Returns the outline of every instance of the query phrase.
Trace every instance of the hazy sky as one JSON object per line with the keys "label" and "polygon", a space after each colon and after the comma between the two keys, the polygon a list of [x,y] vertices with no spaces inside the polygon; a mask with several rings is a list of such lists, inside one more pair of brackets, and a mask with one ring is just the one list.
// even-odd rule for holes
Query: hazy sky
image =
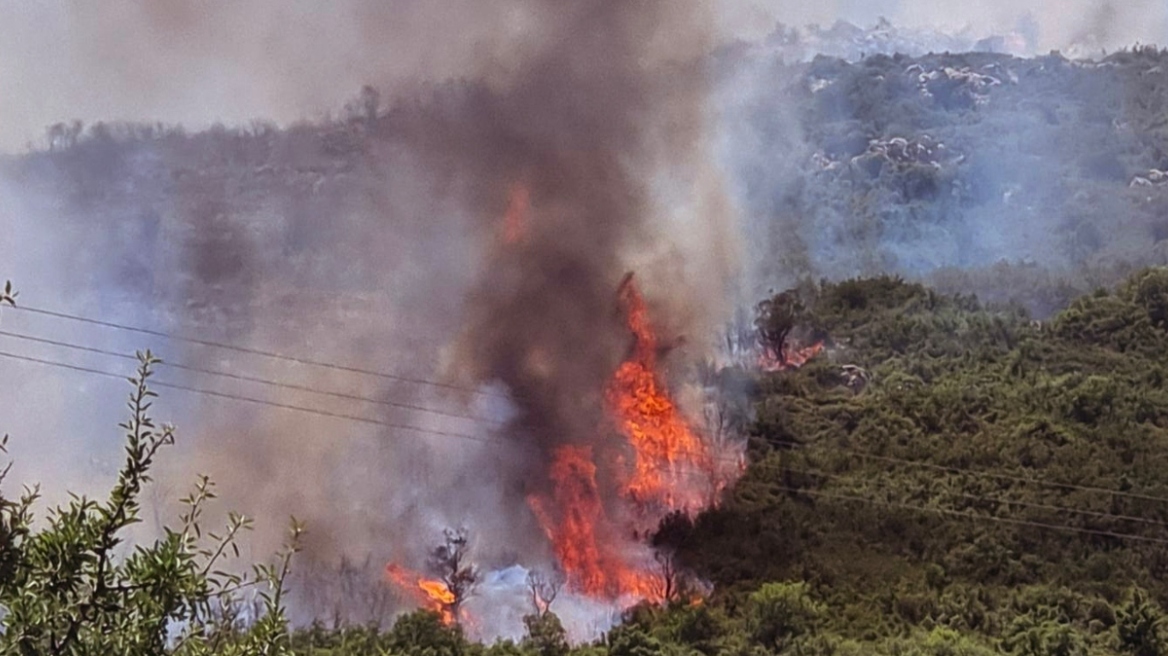
{"label": "hazy sky", "polygon": [[[364,83],[390,90],[407,79],[486,75],[503,79],[524,50],[524,21],[513,0],[335,0],[326,5],[315,0],[108,0],[98,3],[71,0],[0,3],[0,151],[20,151],[55,121],[144,119],[203,126],[215,121],[240,122],[261,116],[284,122],[336,109]],[[970,29],[979,34],[1013,29],[1027,14],[1038,24],[1042,49],[1064,47],[1091,32],[1108,48],[1138,42],[1168,44],[1168,4],[1158,0],[988,0],[981,2],[942,0],[694,0],[717,2],[723,35],[753,38],[769,33],[775,22],[829,24],[839,17],[865,26],[883,15],[902,25]]]}

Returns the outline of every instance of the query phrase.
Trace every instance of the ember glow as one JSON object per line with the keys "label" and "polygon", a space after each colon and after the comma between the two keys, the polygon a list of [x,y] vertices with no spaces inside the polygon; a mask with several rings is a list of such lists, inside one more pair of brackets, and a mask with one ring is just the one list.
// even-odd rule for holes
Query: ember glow
{"label": "ember glow", "polygon": [[787,346],[784,356],[780,358],[769,349],[764,350],[763,354],[759,357],[758,367],[764,371],[777,371],[793,369],[797,369],[801,367],[824,350],[824,344],[821,340],[805,347]]}
{"label": "ember glow", "polygon": [[386,577],[417,605],[440,614],[444,623],[449,625],[454,623],[456,619],[452,610],[455,600],[453,593],[440,580],[428,579],[417,573],[391,562],[385,569]]}

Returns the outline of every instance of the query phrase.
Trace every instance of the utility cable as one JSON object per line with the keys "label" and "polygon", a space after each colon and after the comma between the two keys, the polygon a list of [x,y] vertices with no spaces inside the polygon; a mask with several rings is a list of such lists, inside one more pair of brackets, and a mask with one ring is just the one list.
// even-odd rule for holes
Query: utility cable
{"label": "utility cable", "polygon": [[[897,508],[964,518],[1040,528],[1161,544],[1168,544],[1168,539],[1164,539],[1110,531],[964,512],[956,510],[881,501],[869,498],[787,486],[775,486],[771,488],[798,494],[804,494],[816,497],[864,503],[884,507]],[[159,381],[151,381],[153,386],[178,390],[295,411],[438,436],[472,440],[484,443],[503,444],[499,439],[443,431],[381,421],[359,416],[332,412],[241,396]],[[1,357],[125,380],[123,375],[102,370],[0,351]],[[1041,507],[1063,511],[1099,515],[1093,511],[972,495],[965,495],[977,499],[1015,505]],[[1143,521],[1149,523],[1164,524],[1155,520],[1102,513],[1103,518]],[[789,470],[812,475],[839,476],[823,472]],[[1105,488],[1091,488],[1095,490],[1111,493],[1119,493]],[[910,464],[920,464],[910,461],[904,461]]]}
{"label": "utility cable", "polygon": [[[971,501],[987,501],[1005,505],[1009,505],[1070,513],[1102,519],[1109,519],[1134,522],[1163,527],[1168,527],[1168,522],[1143,517],[1110,513],[1059,505],[1025,501],[965,493],[952,492],[947,495]],[[840,479],[841,475],[817,470],[799,469],[792,468],[785,471],[834,479]],[[947,496],[939,493],[938,497]]]}
{"label": "utility cable", "polygon": [[[1168,504],[1168,498],[1099,487],[1059,482],[1013,475],[988,472],[905,459],[878,455],[862,451],[850,446],[833,445],[829,448],[834,448],[851,453],[857,457],[873,460],[919,467],[933,470],[972,475],[987,478],[1055,487],[1087,492],[1110,494],[1116,496]],[[786,446],[798,449],[808,450],[816,445],[796,442],[781,442]]]}
{"label": "utility cable", "polygon": [[889,508],[896,508],[983,521],[990,521],[1014,525],[1034,527],[1069,532],[1160,544],[1168,544],[1168,539],[1150,537],[1104,530],[1090,529],[1060,524],[1056,524],[964,512],[950,509],[886,502],[858,496],[829,493],[817,490],[802,489],[786,486],[773,486],[773,488],[799,494],[805,494],[817,497],[855,502]]}
{"label": "utility cable", "polygon": [[147,335],[242,353],[286,361],[304,365],[331,369],[402,382],[435,387],[487,396],[502,398],[512,398],[507,395],[449,383],[388,373],[346,365],[333,363],[261,349],[196,338],[124,324],[23,305],[17,305],[13,309],[20,311]]}
{"label": "utility cable", "polygon": [[[327,411],[232,394],[155,380],[150,382],[151,386],[179,390],[219,398],[228,399],[329,417],[349,420],[362,423],[447,437],[466,439],[490,443],[497,442],[488,438],[461,433],[450,432],[382,421],[361,416]],[[80,372],[126,380],[124,375],[92,368],[0,351],[0,357],[67,369]]]}
{"label": "utility cable", "polygon": [[[404,409],[430,413],[447,417],[474,421],[497,427],[501,423],[476,416],[449,412],[414,404],[385,400],[353,394],[319,389],[296,384],[277,381],[246,375],[198,367],[163,360],[160,366],[241,381],[267,385],[279,388],[310,393]],[[7,331],[0,329],[0,335],[16,339],[129,360],[137,360],[136,356],[114,351]]]}

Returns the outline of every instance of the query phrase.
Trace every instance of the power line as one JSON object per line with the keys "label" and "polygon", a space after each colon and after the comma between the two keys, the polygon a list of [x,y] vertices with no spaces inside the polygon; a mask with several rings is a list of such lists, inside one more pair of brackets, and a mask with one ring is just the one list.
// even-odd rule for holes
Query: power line
{"label": "power line", "polygon": [[[399,408],[431,413],[443,416],[474,421],[497,427],[501,423],[479,417],[440,410],[414,404],[379,399],[354,394],[317,389],[312,387],[204,368],[167,361],[161,361],[160,366],[242,381],[268,385],[274,387]],[[0,330],[0,335],[16,339],[129,360],[137,360],[136,356],[114,351],[7,331]]]}
{"label": "power line", "polygon": [[[774,486],[774,488],[793,493],[869,504],[972,519],[1056,530],[1163,544],[1168,544],[1168,540],[1118,532],[971,513],[948,509],[879,501],[869,498],[787,486]],[[472,440],[492,444],[504,444],[499,439],[449,432],[381,421],[360,416],[326,411],[247,397],[159,381],[151,381],[153,386],[183,391],[346,420],[438,436]],[[1137,521],[1165,525],[1161,522],[1144,518],[1111,514],[1060,506],[1054,506],[975,495],[961,495],[972,498],[1006,504],[1037,507],[1076,513],[1089,514],[1111,519]],[[123,375],[102,370],[0,351],[2,357],[97,375],[125,380]],[[831,477],[839,475],[808,470],[788,470],[807,474]],[[1121,492],[1104,488],[1091,488],[1097,491],[1116,493]],[[903,461],[910,464],[921,464],[910,461]]]}
{"label": "power line", "polygon": [[[1054,504],[1048,504],[990,496],[972,494],[961,492],[950,492],[949,496],[975,501],[987,501],[1009,506],[1016,506],[1064,512],[1102,519],[1126,521],[1164,527],[1168,527],[1168,522],[1144,517],[1110,513]],[[842,475],[819,470],[784,467],[784,471],[832,479],[841,479]],[[709,475],[707,471],[688,465],[675,468],[686,473]],[[816,491],[803,488],[782,488],[785,489],[811,493]],[[653,467],[659,469],[665,469],[659,466]]]}
{"label": "power line", "polygon": [[[989,501],[1001,504],[1071,513],[1103,519],[1112,519],[1168,527],[1168,522],[1143,517],[1110,513],[1053,504],[1048,504],[965,493],[949,493],[955,497],[975,501]],[[840,479],[841,475],[818,470],[796,469],[786,469],[792,472],[827,478]]]}
{"label": "power line", "polygon": [[[272,407],[283,410],[289,410],[337,419],[345,419],[359,423],[380,426],[433,435],[439,437],[471,440],[493,445],[508,446],[508,442],[479,435],[441,431],[405,424],[397,424],[340,412],[334,412],[296,405],[274,402],[270,400],[242,396],[180,384],[157,381],[151,381],[151,385],[161,388],[190,392],[201,395]],[[48,360],[44,358],[15,354],[0,350],[0,357],[5,357],[24,362],[39,364],[109,378],[116,378],[126,382],[126,376],[109,371],[73,364]]]}
{"label": "power line", "polygon": [[[1086,492],[1110,494],[1116,496],[1168,504],[1168,498],[1099,487],[1081,485],[1013,475],[988,472],[905,459],[878,455],[858,450],[854,447],[848,446],[833,445],[833,447],[862,458],[955,473],[966,474],[980,477],[1063,488]],[[815,445],[788,441],[780,443],[794,448],[808,450]]]}
{"label": "power line", "polygon": [[[439,436],[468,439],[486,443],[508,444],[506,441],[461,433],[456,433],[382,421],[350,414],[340,413],[226,393],[214,390],[154,380],[150,384],[158,387],[178,390],[220,398],[240,401],[341,419],[346,419],[363,423],[407,430]],[[0,356],[12,359],[117,379],[126,380],[124,375],[99,369],[1,351]],[[31,340],[98,353],[137,360],[137,357],[109,351],[37,338],[30,338]],[[687,455],[739,463],[738,458],[720,458],[710,453],[696,453],[689,451],[679,451],[676,455]],[[7,331],[0,331],[0,335],[17,336]]]}
{"label": "power line", "polygon": [[1157,538],[1132,534],[1063,525],[987,515],[976,513],[969,513],[950,509],[886,502],[858,496],[829,493],[817,490],[803,489],[786,486],[773,486],[772,488],[800,494],[805,494],[818,497],[862,503],[890,508],[896,508],[984,521],[990,521],[1014,525],[1027,526],[1076,533],[1101,536],[1160,544],[1168,544],[1168,539]]}
{"label": "power line", "polygon": [[[417,405],[377,399],[359,395],[317,389],[311,387],[245,375],[198,367],[162,360],[160,366],[271,386],[351,400],[432,413],[439,415],[483,423],[495,429],[504,424],[475,416],[448,412]],[[8,331],[0,330],[0,335],[16,339],[129,360],[137,361],[137,356],[105,349]],[[4,354],[11,357],[24,359],[52,366],[61,366],[84,372],[123,378],[119,374],[10,354]],[[721,457],[709,453],[680,450],[674,452],[675,455],[688,456],[739,463],[739,458]],[[261,400],[236,397],[217,391],[185,388],[176,384],[166,383],[159,386],[257,402]],[[310,409],[264,401],[266,405],[306,411]],[[353,418],[349,415],[332,413],[328,416]]]}
{"label": "power line", "polygon": [[[310,408],[159,381],[154,381],[157,386],[211,396],[370,424],[443,436],[470,439],[482,442],[498,441],[478,436],[428,429],[402,424],[396,424],[354,415]],[[859,451],[853,448],[841,447],[862,458],[955,473],[1092,492],[1166,503],[1166,498],[1091,486],[1086,486],[987,472],[878,455]],[[441,411],[426,407],[381,400],[357,395],[315,389],[310,387],[174,363],[162,362],[163,366],[300,391],[427,412],[450,417],[489,423],[481,418]],[[1077,509],[1061,506],[958,493],[958,497],[1089,515],[1098,517],[1168,526],[1165,522],[1144,518]],[[131,360],[136,360],[135,356],[107,350],[0,330],[0,335],[40,343]],[[0,356],[110,377],[123,378],[120,374],[4,352],[0,352]],[[713,454],[684,451],[678,454],[719,460],[739,462],[737,458],[719,458]],[[829,473],[803,470],[803,473],[830,477],[837,476]],[[789,442],[789,446],[807,449],[812,445]]]}
{"label": "power line", "polygon": [[[987,472],[877,455],[859,451],[852,447],[840,447],[862,458],[988,478],[1051,486],[1164,503],[1168,503],[1168,498],[1140,494],[1105,488],[1072,484]],[[162,366],[282,388],[407,409],[478,422],[497,427],[501,424],[473,416],[457,414],[416,405],[377,399],[351,394],[315,389],[310,387],[163,361]],[[482,437],[451,433],[389,423],[348,414],[319,410],[176,384],[157,382],[157,386],[297,411],[311,412],[325,416],[442,435],[488,441]],[[0,330],[0,335],[40,343],[131,360],[136,360],[135,356],[122,353]],[[0,354],[5,356],[107,376],[123,378],[118,374],[5,353]],[[962,494],[961,497],[1066,510],[1066,507],[1019,502]],[[677,455],[708,458],[712,460],[737,463],[737,458],[719,457],[714,454],[679,451]],[[1099,515],[1157,524],[1165,524],[1158,521],[1099,513]],[[787,446],[808,450],[812,445],[785,441]],[[1075,511],[1085,515],[1091,511]]]}
{"label": "power line", "polygon": [[13,308],[20,311],[153,336],[178,341],[292,362],[304,365],[326,368],[402,382],[435,387],[499,398],[512,398],[506,395],[454,384],[400,375],[284,354],[272,351],[201,339],[150,329],[23,305]]}
{"label": "power line", "polygon": [[[226,393],[155,380],[149,383],[153,386],[190,392],[219,398],[228,399],[329,417],[349,420],[362,423],[447,437],[466,439],[487,443],[495,443],[499,441],[479,436],[444,431],[382,421],[361,416],[316,409]],[[0,351],[1,357],[67,369],[80,372],[126,380],[124,375],[92,368]]]}

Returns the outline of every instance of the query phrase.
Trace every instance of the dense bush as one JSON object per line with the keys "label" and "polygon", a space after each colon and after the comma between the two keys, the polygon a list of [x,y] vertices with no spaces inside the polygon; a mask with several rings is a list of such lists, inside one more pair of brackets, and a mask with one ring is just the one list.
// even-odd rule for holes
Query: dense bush
{"label": "dense bush", "polygon": [[[188,497],[177,525],[152,544],[126,545],[124,532],[139,520],[139,499],[159,450],[174,442],[174,431],[168,426],[157,427],[148,413],[155,395],[147,386],[157,360],[148,352],[140,355],[140,366],[131,381],[130,418],[121,426],[126,432],[125,461],[107,500],[101,501],[80,497],[49,511],[40,523],[33,519],[38,489],[27,489],[17,498],[0,493],[0,653],[39,654],[244,654],[288,652],[288,636],[281,595],[300,528],[293,522],[293,539],[273,564],[257,564],[248,575],[231,573],[230,556],[238,557],[237,537],[252,524],[249,519],[232,514],[222,532],[202,534],[204,506],[215,496],[210,482],[202,478]],[[248,589],[259,591],[260,613],[243,624]],[[0,475],[0,484],[11,469],[6,467]]]}

